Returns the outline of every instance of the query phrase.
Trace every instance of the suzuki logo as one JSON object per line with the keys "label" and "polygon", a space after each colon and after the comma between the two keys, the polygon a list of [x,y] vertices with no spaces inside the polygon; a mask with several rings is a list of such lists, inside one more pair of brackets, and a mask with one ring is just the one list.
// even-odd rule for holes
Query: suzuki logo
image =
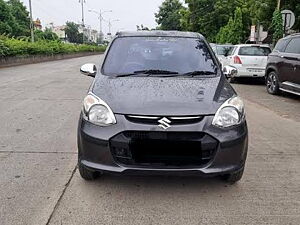
{"label": "suzuki logo", "polygon": [[160,124],[158,126],[163,129],[165,130],[171,127],[170,122],[171,124],[171,121],[165,117],[158,121]]}

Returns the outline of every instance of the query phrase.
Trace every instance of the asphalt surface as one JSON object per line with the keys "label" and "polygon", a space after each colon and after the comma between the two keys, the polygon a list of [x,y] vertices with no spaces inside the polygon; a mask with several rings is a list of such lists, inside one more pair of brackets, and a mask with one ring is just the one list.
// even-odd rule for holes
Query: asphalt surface
{"label": "asphalt surface", "polygon": [[80,65],[90,61],[99,64],[101,56],[87,57],[0,69],[0,225],[35,224],[133,224],[187,224],[287,224],[300,225],[300,98],[292,95],[272,96],[266,93],[264,85],[257,81],[248,80],[234,86],[238,93],[245,99],[250,136],[249,151],[245,174],[241,182],[234,185],[229,185],[215,178],[177,177],[136,177],[104,176],[93,182],[87,182],[81,179],[76,168],[77,151],[76,144],[76,128],[82,101],[92,80],[79,74]]}

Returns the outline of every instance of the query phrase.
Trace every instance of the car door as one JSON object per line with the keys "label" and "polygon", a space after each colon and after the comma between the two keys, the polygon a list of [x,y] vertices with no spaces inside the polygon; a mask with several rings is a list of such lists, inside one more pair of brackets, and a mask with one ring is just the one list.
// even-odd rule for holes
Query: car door
{"label": "car door", "polygon": [[279,72],[282,78],[281,82],[282,82],[287,85],[300,84],[300,37],[295,37],[291,39],[291,40],[288,44],[285,50],[281,55],[283,62]]}

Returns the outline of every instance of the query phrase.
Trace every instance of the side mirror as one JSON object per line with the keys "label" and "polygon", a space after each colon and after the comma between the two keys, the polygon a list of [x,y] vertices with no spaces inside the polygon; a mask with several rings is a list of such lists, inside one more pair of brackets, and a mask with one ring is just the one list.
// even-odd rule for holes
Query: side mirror
{"label": "side mirror", "polygon": [[87,63],[89,64],[85,64],[80,68],[80,72],[84,75],[94,77],[96,76],[97,70],[96,65],[91,63]]}
{"label": "side mirror", "polygon": [[224,74],[227,79],[232,78],[236,76],[238,71],[237,70],[235,67],[229,66],[224,66],[223,71]]}

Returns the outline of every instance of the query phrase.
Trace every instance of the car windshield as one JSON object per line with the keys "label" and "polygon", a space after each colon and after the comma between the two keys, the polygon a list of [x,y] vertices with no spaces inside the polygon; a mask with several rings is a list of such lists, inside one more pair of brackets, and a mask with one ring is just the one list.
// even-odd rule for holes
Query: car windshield
{"label": "car windshield", "polygon": [[228,55],[233,48],[233,46],[217,46],[216,51],[217,51],[217,55]]}
{"label": "car windshield", "polygon": [[123,37],[115,39],[109,51],[103,66],[103,73],[106,75],[111,75],[113,76],[130,74],[132,75],[141,73],[154,74],[175,74],[180,75],[200,71],[199,75],[216,74],[217,68],[216,64],[211,55],[205,42],[199,39],[189,38],[165,37]]}
{"label": "car windshield", "polygon": [[267,56],[271,53],[271,49],[267,47],[253,46],[248,46],[250,47],[246,46],[248,47],[241,47],[239,51],[239,55],[252,56]]}

